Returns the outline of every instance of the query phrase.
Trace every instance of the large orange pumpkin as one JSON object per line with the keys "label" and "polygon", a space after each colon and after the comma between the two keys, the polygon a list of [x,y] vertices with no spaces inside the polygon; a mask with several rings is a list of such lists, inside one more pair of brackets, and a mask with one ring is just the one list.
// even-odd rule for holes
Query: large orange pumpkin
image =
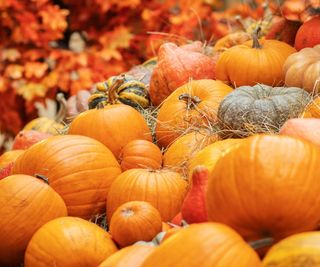
{"label": "large orange pumpkin", "polygon": [[288,237],[282,240],[271,248],[263,260],[262,267],[271,267],[284,266],[289,267],[293,266],[302,267],[304,266],[309,267],[316,267],[320,266],[320,232],[308,232],[296,234]]}
{"label": "large orange pumpkin", "polygon": [[158,144],[163,147],[167,147],[172,143],[180,136],[198,129],[203,128],[213,129],[217,121],[217,113],[219,105],[223,98],[232,91],[232,88],[219,81],[205,79],[188,82],[176,90],[168,97],[160,108],[157,118],[156,133]]}
{"label": "large orange pumpkin", "polygon": [[219,138],[217,134],[212,134],[205,130],[203,131],[195,131],[187,134],[180,137],[171,145],[169,147],[165,153],[164,152],[163,161],[164,167],[167,167],[171,169],[179,172],[186,177],[188,177],[188,166],[190,161],[197,153],[199,151],[208,145],[218,140]]}
{"label": "large orange pumpkin", "polygon": [[129,246],[120,250],[117,252],[113,254],[100,264],[98,267],[140,267],[144,261],[155,249],[156,248],[152,246],[140,245],[132,245],[134,246]]}
{"label": "large orange pumpkin", "polygon": [[86,111],[78,115],[72,122],[69,129],[69,134],[84,135],[96,139],[108,147],[116,157],[118,157],[123,147],[129,142],[136,139],[141,139],[151,141],[151,134],[146,122],[140,113],[131,106],[119,104],[109,105],[101,109],[94,109]]}
{"label": "large orange pumpkin", "polygon": [[247,244],[243,240],[237,233],[230,228],[224,225],[216,223],[201,223],[197,224],[194,224],[179,231],[171,238],[162,243],[145,261],[142,265],[142,267],[197,267],[210,267],[214,266],[229,267],[233,266],[240,267],[260,267],[261,263],[258,256],[254,250]]}
{"label": "large orange pumpkin", "polygon": [[44,181],[27,175],[13,175],[5,178],[0,181],[0,255],[0,266],[18,266],[23,260],[24,252],[28,243],[35,232],[44,224],[53,219],[67,215],[67,209],[65,204],[61,197],[49,186]]}
{"label": "large orange pumpkin", "polygon": [[107,199],[107,218],[109,222],[112,215],[117,208],[125,202],[137,200],[148,202],[158,209],[164,222],[169,221],[179,212],[187,190],[187,183],[178,172],[167,170],[130,169],[124,172],[116,178],[116,179],[112,184]]}
{"label": "large orange pumpkin", "polygon": [[31,175],[38,174],[47,177],[52,188],[56,190],[63,198],[67,206],[69,215],[87,218],[105,212],[105,200],[111,184],[113,181],[121,172],[120,166],[109,149],[99,142],[88,137],[72,135],[66,135],[64,136],[54,136],[34,145],[24,152],[15,162],[12,172],[14,174],[27,174]]}
{"label": "large orange pumpkin", "polygon": [[158,53],[158,62],[151,76],[150,89],[150,96],[153,104],[158,105],[177,88],[192,79],[198,80],[199,79],[215,79],[215,66],[216,64],[214,59],[205,55],[200,51],[203,50],[201,43],[197,42],[192,45],[183,47],[179,47],[175,44],[171,43],[166,43],[161,46]]}
{"label": "large orange pumpkin", "polygon": [[131,201],[123,204],[114,212],[111,218],[110,225],[110,232],[113,238],[120,247],[124,247],[132,244],[139,241],[149,241],[153,239],[162,229],[162,223],[161,216],[158,210],[149,203],[144,201]]}
{"label": "large orange pumpkin", "polygon": [[158,146],[149,141],[145,140],[132,140],[128,144],[124,146],[119,157],[122,170],[124,171],[129,169],[138,168],[144,168],[159,169],[162,165],[162,153]]}
{"label": "large orange pumpkin", "polygon": [[320,220],[320,187],[319,178],[320,148],[308,142],[288,136],[266,135],[257,135],[249,138],[220,158],[210,176],[207,191],[207,204],[209,220],[223,223],[232,227],[248,241],[255,240],[266,237],[271,237],[278,240],[294,233],[316,229]]}
{"label": "large orange pumpkin", "polygon": [[97,266],[106,258],[117,251],[117,248],[108,233],[96,224],[89,222],[80,218],[72,217],[63,217],[51,221],[42,226],[33,236],[28,245],[25,255],[24,267],[42,267],[53,266],[74,267]]}
{"label": "large orange pumpkin", "polygon": [[217,62],[217,68],[216,73],[217,79],[230,83],[236,87],[247,85],[253,86],[258,83],[274,86],[278,86],[283,84],[284,80],[283,72],[282,71],[283,65],[288,56],[296,51],[293,47],[283,42],[275,40],[268,40],[262,39],[258,41],[257,32],[253,37],[253,41],[251,40],[243,44],[235,46],[231,48],[222,54]]}

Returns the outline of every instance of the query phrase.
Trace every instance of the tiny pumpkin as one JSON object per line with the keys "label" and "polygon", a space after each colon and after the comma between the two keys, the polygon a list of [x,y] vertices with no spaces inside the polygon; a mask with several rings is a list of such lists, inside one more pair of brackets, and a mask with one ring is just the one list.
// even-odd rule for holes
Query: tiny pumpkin
{"label": "tiny pumpkin", "polygon": [[137,168],[142,168],[159,169],[162,165],[162,154],[158,146],[149,141],[145,140],[133,140],[124,146],[119,157],[120,159],[120,164],[123,171],[130,169]]}
{"label": "tiny pumpkin", "polygon": [[62,217],[51,221],[42,226],[33,236],[27,247],[25,255],[24,266],[29,267],[61,266],[68,267],[72,267],[77,266],[81,267],[90,266],[97,266],[105,259],[118,250],[111,237],[106,231],[97,225],[77,217]]}
{"label": "tiny pumpkin", "polygon": [[43,225],[49,221],[58,217],[67,216],[67,209],[65,204],[61,197],[47,184],[39,179],[28,175],[12,175],[0,180],[0,240],[0,266],[16,266],[23,262],[24,253],[27,246],[34,233]]}
{"label": "tiny pumpkin", "polygon": [[138,241],[151,241],[162,229],[162,223],[161,216],[158,210],[149,203],[144,201],[129,201],[119,206],[113,214],[110,221],[110,232],[112,237],[115,241],[120,247],[124,247],[132,244]]}

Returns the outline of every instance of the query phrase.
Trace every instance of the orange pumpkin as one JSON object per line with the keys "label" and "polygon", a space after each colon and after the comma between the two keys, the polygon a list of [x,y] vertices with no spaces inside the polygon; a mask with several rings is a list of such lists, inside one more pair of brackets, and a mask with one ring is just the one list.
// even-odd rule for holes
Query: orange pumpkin
{"label": "orange pumpkin", "polygon": [[29,130],[23,130],[25,131],[20,131],[15,137],[13,141],[12,149],[26,149],[30,147],[32,145],[42,140],[52,136],[52,134],[40,132],[41,131]]}
{"label": "orange pumpkin", "polygon": [[283,42],[275,40],[266,40],[264,39],[258,40],[258,34],[256,31],[253,36],[253,40],[248,41],[243,44],[235,46],[223,53],[221,55],[217,63],[217,68],[216,73],[217,79],[230,83],[236,87],[247,85],[253,86],[258,83],[277,86],[282,85],[284,81],[284,77],[282,71],[283,65],[288,56],[296,51],[293,47]]}
{"label": "orange pumpkin", "polygon": [[320,197],[319,192],[320,188],[319,179],[320,149],[311,143],[287,136],[267,135],[256,135],[247,139],[219,159],[209,179],[207,191],[207,204],[209,220],[226,224],[232,227],[248,241],[252,241],[266,237],[272,237],[275,241],[295,233],[316,229],[320,219]]}
{"label": "orange pumpkin", "polygon": [[22,154],[25,151],[23,150],[12,150],[4,153],[0,156],[0,169],[4,168],[5,167],[9,164],[14,162],[18,156]]}
{"label": "orange pumpkin", "polygon": [[238,31],[240,32],[236,32],[228,34],[222,38],[219,39],[214,46],[214,51],[217,52],[223,52],[236,45],[242,44],[243,43],[251,39],[251,35],[246,32]]}
{"label": "orange pumpkin", "polygon": [[122,150],[120,156],[120,161],[121,167],[123,171],[130,169],[137,168],[144,168],[159,169],[162,165],[162,154],[158,146],[149,141],[145,140],[134,140],[128,143]]}
{"label": "orange pumpkin", "polygon": [[309,47],[313,47],[316,45],[320,44],[320,15],[319,15],[311,18],[311,19],[304,22],[297,32],[294,45],[295,47],[298,51],[304,48]]}
{"label": "orange pumpkin", "polygon": [[286,122],[282,127],[279,132],[282,135],[287,135],[303,139],[311,142],[315,144],[316,145],[320,146],[320,119],[310,118],[309,119],[295,118],[296,119],[291,119],[287,121]]}
{"label": "orange pumpkin", "polygon": [[229,267],[233,266],[242,267],[260,267],[261,263],[257,254],[248,244],[246,244],[238,234],[230,228],[224,225],[216,223],[201,223],[191,225],[174,234],[174,237],[170,238],[161,244],[145,261],[142,265],[142,267],[184,267],[200,267],[223,266]]}
{"label": "orange pumpkin", "polygon": [[111,217],[110,226],[110,232],[113,238],[120,247],[124,247],[132,244],[138,241],[150,241],[155,237],[157,233],[161,232],[162,228],[162,223],[161,216],[158,210],[151,205],[147,202],[143,201],[131,201],[125,203],[118,207]]}
{"label": "orange pumpkin", "polygon": [[187,82],[191,79],[215,79],[215,60],[207,56],[200,52],[199,46],[197,42],[190,50],[190,45],[186,47],[182,48],[172,43],[165,43],[160,48],[158,54],[158,62],[151,76],[150,89],[150,97],[154,105],[158,105],[175,90]]}
{"label": "orange pumpkin", "polygon": [[288,86],[294,86],[302,88],[309,92],[313,92],[318,93],[320,89],[320,44],[312,48],[305,48],[298,52],[294,53],[287,58],[283,67],[283,72],[285,76],[285,84]]}
{"label": "orange pumpkin", "polygon": [[0,255],[0,266],[18,266],[23,260],[24,252],[28,243],[33,235],[41,226],[49,221],[58,217],[67,216],[67,211],[65,203],[59,195],[49,186],[44,182],[37,178],[25,175],[13,175],[5,178],[0,181]]}
{"label": "orange pumpkin", "polygon": [[116,157],[118,157],[123,147],[132,140],[141,139],[149,141],[152,140],[150,131],[142,115],[135,109],[127,105],[117,104],[113,105],[109,105],[101,109],[94,109],[83,112],[74,119],[70,125],[69,130],[69,134],[83,135],[90,137],[99,141],[108,147]]}
{"label": "orange pumpkin", "polygon": [[180,136],[190,132],[204,128],[212,129],[217,121],[217,111],[220,103],[224,97],[232,91],[232,88],[219,81],[205,79],[188,82],[176,90],[168,97],[160,108],[157,118],[156,133],[158,144],[163,147],[167,147],[175,141]]}
{"label": "orange pumpkin", "polygon": [[35,267],[58,266],[69,267],[80,266],[97,266],[105,259],[117,251],[117,248],[110,236],[106,231],[97,225],[80,218],[72,217],[63,217],[51,221],[42,226],[34,235],[30,241],[26,250],[24,265],[26,267]]}
{"label": "orange pumpkin", "polygon": [[187,184],[180,174],[169,170],[130,169],[124,172],[116,178],[116,179],[112,184],[107,199],[107,218],[109,222],[112,215],[119,206],[129,201],[146,201],[153,205],[160,213],[163,221],[169,221],[179,212],[186,193]]}
{"label": "orange pumpkin", "polygon": [[98,266],[99,267],[140,267],[144,261],[155,249],[156,248],[152,246],[138,245],[132,245],[134,246],[129,246],[120,250],[109,257]]}
{"label": "orange pumpkin", "polygon": [[210,134],[207,130],[201,131],[195,131],[182,136],[175,140],[175,141],[167,150],[164,154],[163,159],[164,167],[174,170],[180,173],[186,177],[188,177],[188,166],[190,161],[197,153],[199,151],[208,145],[218,140],[219,138],[217,134]]}
{"label": "orange pumpkin", "polygon": [[282,240],[271,248],[263,260],[262,267],[290,266],[303,266],[318,267],[320,263],[320,232],[308,232],[296,234],[286,238]]}
{"label": "orange pumpkin", "polygon": [[224,140],[218,141],[212,144],[207,146],[198,152],[190,161],[188,168],[189,177],[191,177],[193,171],[196,166],[201,165],[205,166],[208,170],[210,174],[214,168],[215,165],[219,158],[222,156],[235,146],[240,144],[241,143],[243,139],[226,139]]}
{"label": "orange pumpkin", "polygon": [[34,145],[24,152],[15,162],[12,172],[14,174],[27,174],[31,175],[38,174],[48,178],[50,186],[58,192],[64,200],[67,206],[69,215],[88,218],[105,211],[105,202],[110,186],[113,181],[121,172],[120,166],[109,149],[99,142],[88,137],[71,135],[65,135],[63,136],[54,136]]}

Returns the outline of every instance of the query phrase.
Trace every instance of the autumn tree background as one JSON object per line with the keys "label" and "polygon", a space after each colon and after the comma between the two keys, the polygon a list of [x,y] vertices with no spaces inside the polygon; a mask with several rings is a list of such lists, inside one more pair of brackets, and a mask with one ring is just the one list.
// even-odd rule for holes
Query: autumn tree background
{"label": "autumn tree background", "polygon": [[96,82],[105,80],[110,76],[123,72],[151,57],[155,56],[158,48],[164,41],[172,41],[180,44],[195,40],[201,40],[208,45],[212,44],[219,38],[232,31],[242,26],[243,22],[239,23],[239,17],[244,20],[248,18],[257,20],[263,18],[265,11],[262,1],[249,1],[237,3],[225,10],[225,1],[213,0],[107,0],[0,0],[0,55],[1,59],[0,72],[0,131],[5,139],[12,137],[21,129],[26,122],[39,115],[35,103],[45,103],[45,99],[54,99],[57,92],[63,92],[66,98],[82,89],[90,89]]}

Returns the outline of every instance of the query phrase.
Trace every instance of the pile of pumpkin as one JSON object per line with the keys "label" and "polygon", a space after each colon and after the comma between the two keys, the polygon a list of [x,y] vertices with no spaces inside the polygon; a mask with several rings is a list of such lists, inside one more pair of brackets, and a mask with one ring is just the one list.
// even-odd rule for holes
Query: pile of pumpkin
{"label": "pile of pumpkin", "polygon": [[320,100],[317,96],[320,76],[320,16],[315,16],[300,27],[295,38],[295,47],[281,41],[259,37],[259,26],[251,36],[243,32],[234,33],[219,40],[214,47],[204,46],[200,41],[180,46],[170,43],[162,44],[157,57],[133,68],[129,72],[96,85],[91,92],[80,92],[66,101],[59,95],[61,110],[57,117],[59,121],[67,111],[66,125],[41,117],[31,122],[16,137],[12,150],[0,156],[0,266],[44,266],[128,266],[132,267],[179,266],[223,266],[227,267],[284,266],[320,266],[320,234],[317,230],[320,222]]}

